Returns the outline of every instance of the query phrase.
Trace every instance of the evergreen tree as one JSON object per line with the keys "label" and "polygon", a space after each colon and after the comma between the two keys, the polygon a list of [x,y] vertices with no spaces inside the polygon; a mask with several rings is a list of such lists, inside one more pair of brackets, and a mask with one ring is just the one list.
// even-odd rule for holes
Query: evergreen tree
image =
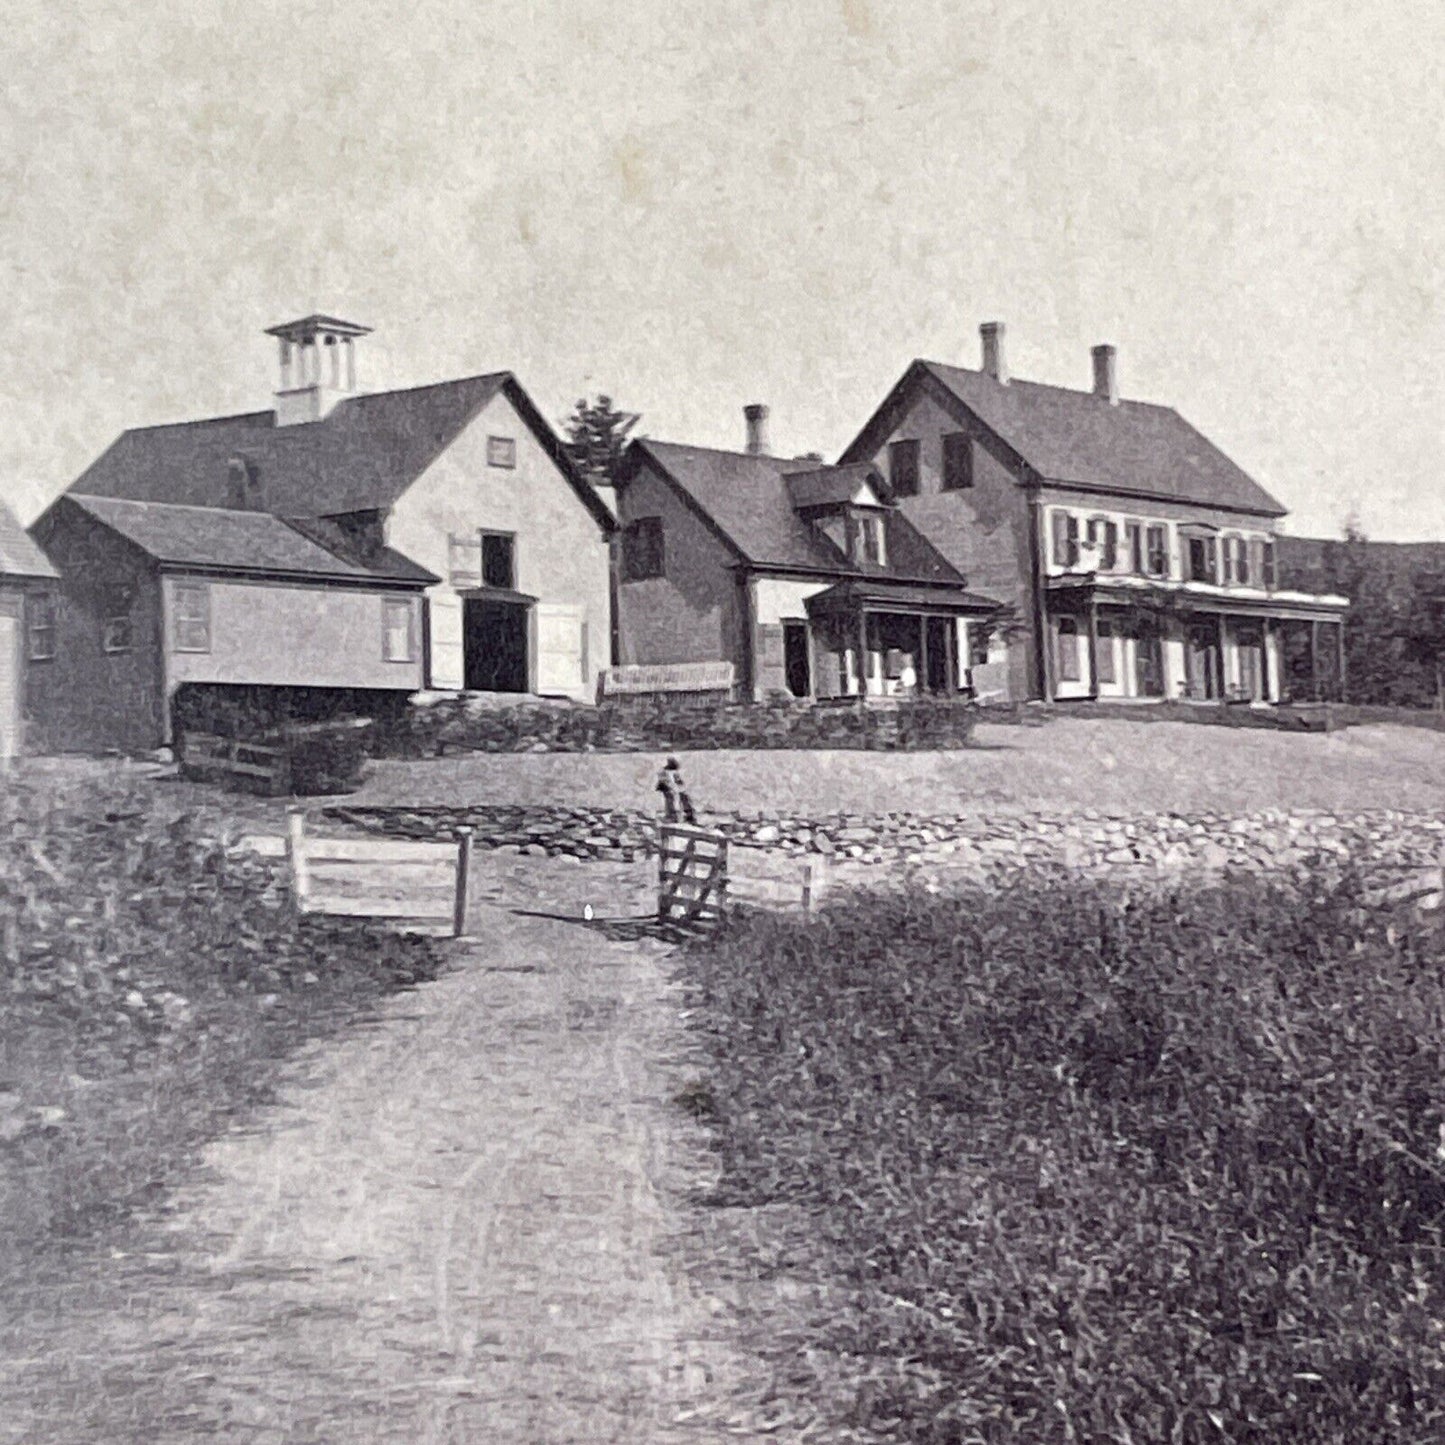
{"label": "evergreen tree", "polygon": [[594,485],[611,486],[615,484],[629,434],[641,416],[617,410],[608,394],[599,394],[594,400],[584,397],[578,400],[564,425],[567,450],[582,474]]}

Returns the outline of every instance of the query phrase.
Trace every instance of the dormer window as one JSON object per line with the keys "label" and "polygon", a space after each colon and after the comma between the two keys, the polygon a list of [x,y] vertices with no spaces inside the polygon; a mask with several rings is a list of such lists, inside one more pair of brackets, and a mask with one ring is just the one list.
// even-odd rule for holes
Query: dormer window
{"label": "dormer window", "polygon": [[884,516],[878,513],[862,512],[856,518],[854,534],[855,540],[855,552],[854,561],[859,564],[865,563],[887,566]]}

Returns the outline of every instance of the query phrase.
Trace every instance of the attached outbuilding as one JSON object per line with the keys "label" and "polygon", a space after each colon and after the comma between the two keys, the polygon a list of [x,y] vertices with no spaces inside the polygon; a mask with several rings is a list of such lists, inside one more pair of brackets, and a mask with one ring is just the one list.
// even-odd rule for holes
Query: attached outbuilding
{"label": "attached outbuilding", "polygon": [[43,663],[53,645],[53,589],[58,578],[54,567],[5,505],[0,502],[0,765],[7,764],[27,747],[28,678],[33,661]]}

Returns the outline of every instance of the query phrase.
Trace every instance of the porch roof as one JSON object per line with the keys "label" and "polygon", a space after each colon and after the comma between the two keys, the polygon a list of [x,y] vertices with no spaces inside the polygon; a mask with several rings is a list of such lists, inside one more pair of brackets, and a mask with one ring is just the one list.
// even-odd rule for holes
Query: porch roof
{"label": "porch roof", "polygon": [[924,584],[892,584],[870,579],[847,579],[807,599],[805,606],[809,612],[854,611],[861,607],[873,611],[924,612],[951,615],[987,615],[999,610],[1000,604],[993,600],[961,589]]}
{"label": "porch roof", "polygon": [[1056,576],[1046,579],[1048,597],[1126,606],[1130,605],[1190,612],[1216,613],[1288,620],[1339,620],[1349,610],[1349,599],[1335,594],[1317,594],[1285,589],[1271,590],[1223,586],[1207,583],[1091,573]]}

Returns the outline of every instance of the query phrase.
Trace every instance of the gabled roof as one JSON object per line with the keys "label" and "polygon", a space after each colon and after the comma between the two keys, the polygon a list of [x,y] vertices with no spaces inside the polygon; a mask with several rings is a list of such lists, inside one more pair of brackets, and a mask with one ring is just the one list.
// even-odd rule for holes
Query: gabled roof
{"label": "gabled roof", "polygon": [[862,494],[871,494],[871,502],[882,505],[879,487],[881,479],[876,469],[868,462],[845,466],[819,466],[787,473],[784,479],[788,497],[794,509],[801,510],[809,508],[845,505]]}
{"label": "gabled roof", "polygon": [[9,508],[0,502],[0,578],[55,579],[58,574],[40,548],[26,532]]}
{"label": "gabled roof", "polygon": [[346,397],[320,421],[277,427],[273,410],[127,431],[75,481],[71,493],[215,508],[231,508],[231,460],[241,458],[252,468],[265,508],[279,515],[312,517],[390,508],[494,397],[503,392],[604,530],[615,525],[605,505],[573,465],[560,440],[510,372],[499,372],[409,389]]}
{"label": "gabled roof", "polygon": [[854,490],[871,468],[824,469],[794,460],[648,440],[635,441],[629,449],[629,467],[635,467],[647,459],[733,552],[738,560],[757,568],[825,572],[839,576],[878,575],[963,587],[965,580],[901,513],[891,509],[886,515],[886,565],[852,563],[821,532],[796,512],[788,491],[792,473],[809,475],[809,490],[820,487],[820,471],[841,471],[837,486]]}
{"label": "gabled roof", "polygon": [[1128,399],[1113,405],[1091,393],[1014,379],[1003,385],[987,373],[916,360],[884,405],[845,452],[843,462],[861,460],[874,452],[886,433],[882,420],[919,387],[929,384],[965,408],[997,436],[1041,479],[1058,484],[1271,516],[1285,515],[1283,506],[1172,408]]}
{"label": "gabled roof", "polygon": [[400,554],[385,548],[366,564],[337,553],[281,518],[268,513],[68,494],[63,500],[121,536],[160,564],[236,573],[290,576],[335,580],[388,582],[424,586],[439,580]]}

